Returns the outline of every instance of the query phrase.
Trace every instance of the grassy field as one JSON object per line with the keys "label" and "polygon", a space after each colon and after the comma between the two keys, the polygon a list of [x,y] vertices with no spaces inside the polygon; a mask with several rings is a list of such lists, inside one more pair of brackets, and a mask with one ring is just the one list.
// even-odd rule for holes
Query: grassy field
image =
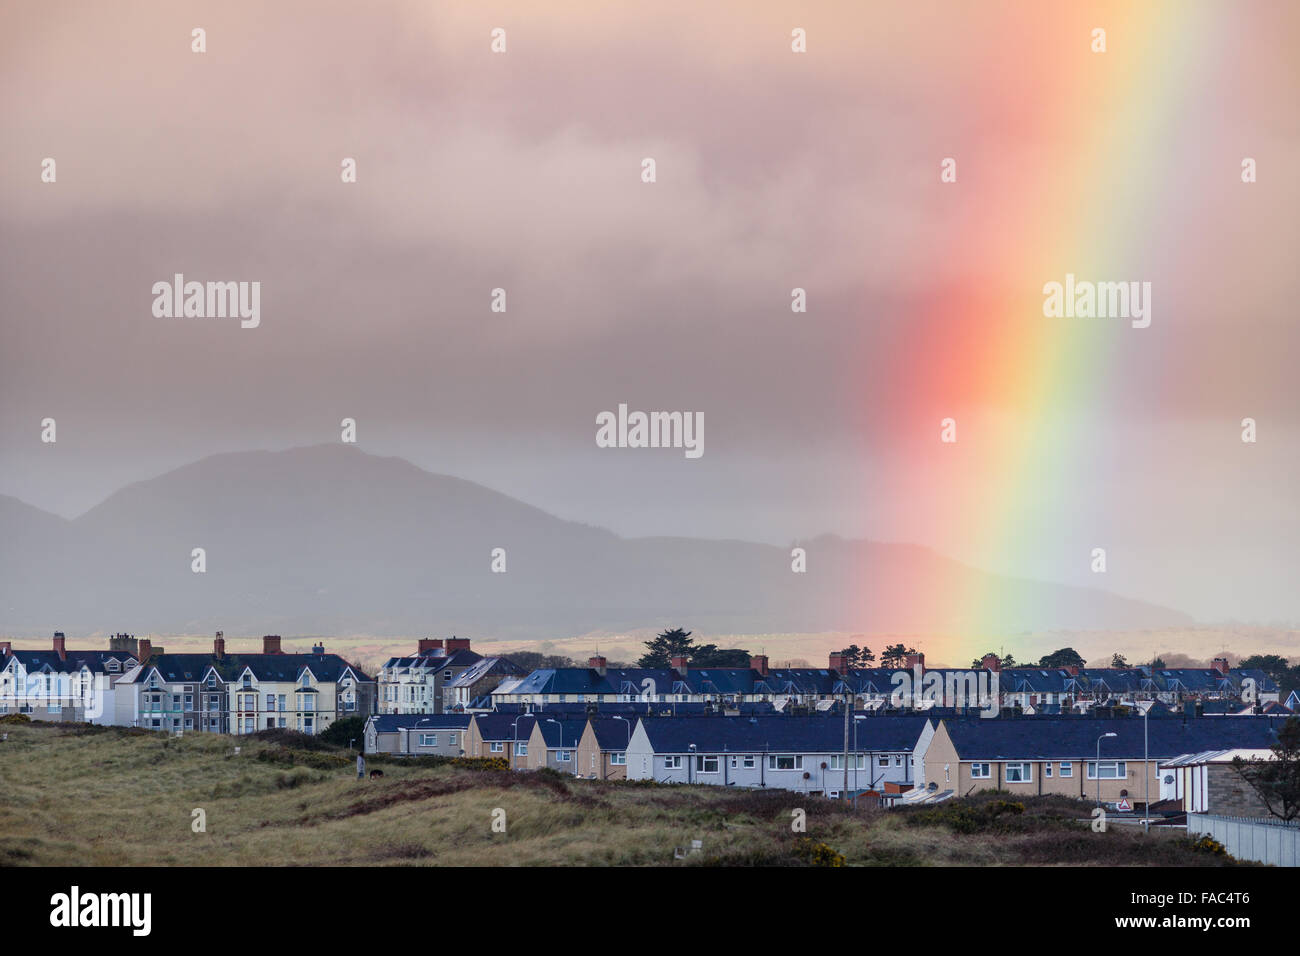
{"label": "grassy field", "polygon": [[[0,725],[9,738],[0,744],[0,865],[799,865],[835,863],[841,855],[848,865],[1221,865],[1233,861],[1193,847],[1185,835],[1119,827],[1097,834],[1078,820],[1089,808],[1064,798],[1038,798],[1015,804],[988,793],[931,808],[854,812],[825,800],[777,791],[725,791],[717,788],[583,781],[548,772],[526,773],[375,758],[367,766],[385,771],[382,780],[356,780],[354,754],[294,734],[268,732],[279,739],[241,739],[212,735],[168,739],[148,731],[55,724]],[[677,862],[673,849],[702,840],[702,852]],[[806,834],[791,831],[791,811],[806,810]],[[206,833],[191,829],[196,808],[206,815]],[[506,833],[492,831],[493,814],[504,810]]]}

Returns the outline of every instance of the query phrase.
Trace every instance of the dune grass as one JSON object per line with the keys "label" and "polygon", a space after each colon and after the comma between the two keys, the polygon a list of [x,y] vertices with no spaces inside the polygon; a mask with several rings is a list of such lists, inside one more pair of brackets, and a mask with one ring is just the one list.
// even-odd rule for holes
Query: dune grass
{"label": "dune grass", "polygon": [[[546,771],[531,773],[385,760],[370,761],[384,770],[383,779],[357,781],[353,753],[282,733],[263,739],[194,734],[176,740],[141,730],[36,723],[3,726],[9,738],[0,745],[0,865],[443,865],[824,865],[842,860],[848,865],[1221,865],[1231,860],[1195,849],[1185,835],[1115,827],[1100,835],[1078,820],[1088,809],[1064,797],[1037,798],[1014,804],[989,793],[931,808],[852,811],[835,802],[790,793],[579,780]],[[700,839],[702,851],[677,861],[673,850]],[[806,833],[792,830],[792,810],[806,813]],[[203,810],[205,830],[194,832],[195,810]],[[504,815],[505,833],[492,828]]]}

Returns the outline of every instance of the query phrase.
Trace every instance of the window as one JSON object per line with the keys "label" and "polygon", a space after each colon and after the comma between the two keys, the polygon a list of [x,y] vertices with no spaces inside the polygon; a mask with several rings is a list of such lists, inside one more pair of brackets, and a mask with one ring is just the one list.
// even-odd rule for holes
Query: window
{"label": "window", "polygon": [[902,755],[896,755],[894,758],[894,766],[899,767],[903,766],[903,759]]}
{"label": "window", "polygon": [[1045,778],[1052,778],[1053,774],[1053,764],[1049,762],[1044,764],[1044,774]]}
{"label": "window", "polygon": [[1072,777],[1072,764],[1068,762],[1061,762],[1059,765],[1059,777],[1066,778]]}
{"label": "window", "polygon": [[515,751],[517,756],[528,756],[528,745],[525,741],[516,743]]}
{"label": "window", "polygon": [[700,773],[715,773],[719,772],[720,766],[719,756],[714,755],[698,755],[696,758],[696,771]]}
{"label": "window", "polygon": [[622,752],[611,753],[610,760],[611,765],[626,766],[627,762],[627,754]]}
{"label": "window", "polygon": [[680,770],[683,766],[682,755],[671,755],[664,758],[664,765],[666,770]]}
{"label": "window", "polygon": [[421,734],[419,744],[421,746],[437,746],[437,737],[436,732],[432,734]]}
{"label": "window", "polygon": [[448,744],[453,747],[457,746],[457,734],[454,732],[450,732],[448,735]]}
{"label": "window", "polygon": [[971,775],[972,779],[987,779],[992,777],[990,763],[973,763],[971,766]]}
{"label": "window", "polygon": [[[500,742],[492,742],[490,745],[490,753],[504,753],[504,743]],[[522,746],[526,748],[526,745],[520,745]],[[527,751],[518,751],[522,753]]]}
{"label": "window", "polygon": [[1025,762],[1018,762],[1016,763],[1007,763],[1005,767],[1005,778],[1007,783],[1026,783],[1032,781],[1032,764]]}
{"label": "window", "polygon": [[754,769],[756,764],[756,759],[754,755],[747,755],[742,758],[742,766],[747,769]]}
{"label": "window", "polygon": [[1125,779],[1127,776],[1126,761],[1103,761],[1099,763],[1090,760],[1087,764],[1087,778],[1091,780],[1104,779]]}
{"label": "window", "polygon": [[268,711],[276,711],[276,695],[272,694],[266,694],[266,705],[265,709]]}
{"label": "window", "polygon": [[559,750],[557,753],[556,758],[558,762],[570,762],[572,759],[572,752],[567,750]]}
{"label": "window", "polygon": [[802,755],[775,755],[769,755],[768,762],[768,769],[775,770],[802,770]]}

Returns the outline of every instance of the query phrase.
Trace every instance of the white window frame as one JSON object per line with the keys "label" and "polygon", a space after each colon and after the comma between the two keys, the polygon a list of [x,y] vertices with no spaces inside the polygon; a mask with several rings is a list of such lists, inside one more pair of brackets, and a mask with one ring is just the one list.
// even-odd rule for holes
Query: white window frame
{"label": "white window frame", "polygon": [[970,772],[971,779],[992,779],[992,771],[990,762],[972,762]]}
{"label": "white window frame", "polygon": [[[1008,783],[1033,783],[1033,764],[1029,762],[1009,762],[1004,764],[1004,780]],[[1016,775],[1013,779],[1013,771]]]}
{"label": "white window frame", "polygon": [[[1127,761],[1119,760],[1103,760],[1099,762],[1095,761],[1087,761],[1087,780],[1127,780]],[[1107,767],[1114,769],[1114,775],[1105,775],[1100,772]]]}

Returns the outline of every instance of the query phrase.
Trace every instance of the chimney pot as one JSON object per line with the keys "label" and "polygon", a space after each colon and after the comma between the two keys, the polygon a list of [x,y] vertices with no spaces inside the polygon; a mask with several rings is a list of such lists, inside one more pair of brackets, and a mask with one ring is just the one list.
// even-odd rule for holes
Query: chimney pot
{"label": "chimney pot", "polygon": [[263,640],[263,654],[271,655],[274,654],[278,655],[283,653],[281,646],[281,635],[264,635]]}
{"label": "chimney pot", "polygon": [[213,656],[218,659],[224,658],[225,654],[225,644],[223,632],[217,631],[214,640]]}

